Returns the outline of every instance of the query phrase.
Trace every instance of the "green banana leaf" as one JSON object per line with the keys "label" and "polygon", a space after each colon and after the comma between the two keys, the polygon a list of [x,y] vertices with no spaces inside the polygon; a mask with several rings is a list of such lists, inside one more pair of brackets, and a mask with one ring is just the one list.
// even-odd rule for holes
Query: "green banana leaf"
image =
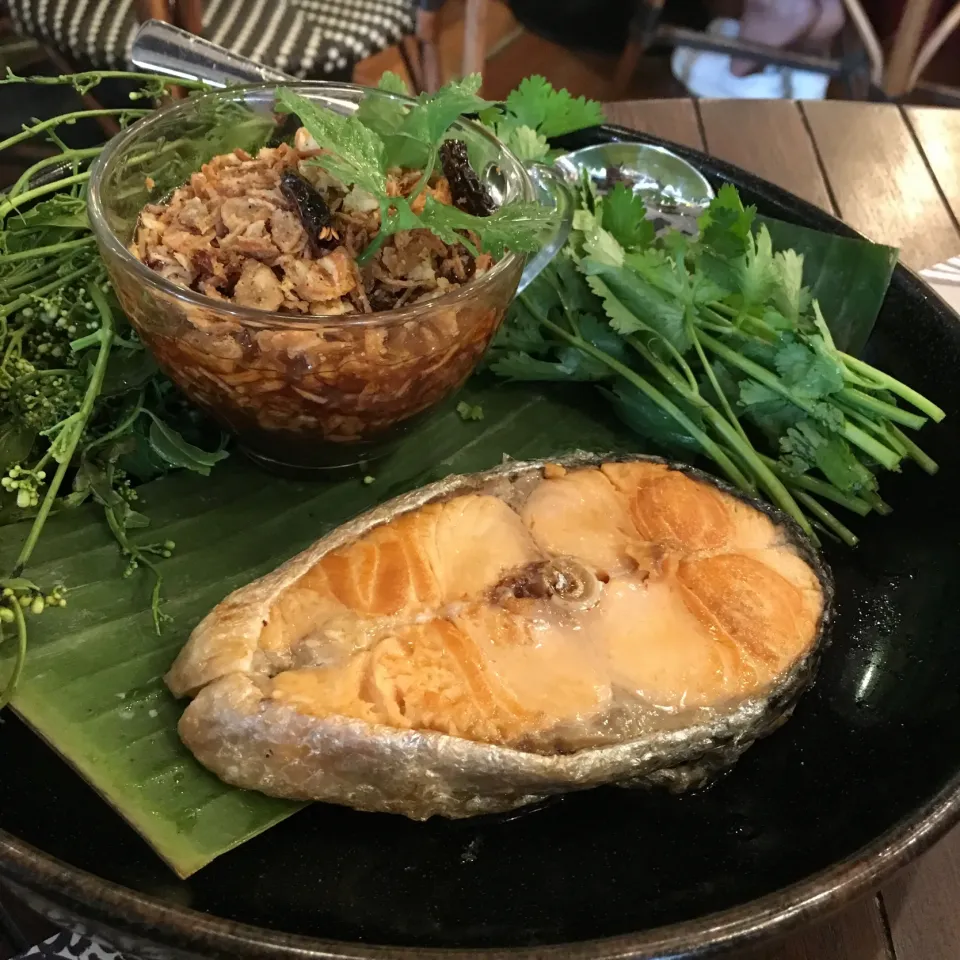
{"label": "green banana leaf", "polygon": [[[365,485],[358,474],[335,481],[295,482],[269,477],[236,456],[217,466],[208,478],[182,472],[141,486],[138,507],[153,519],[145,539],[176,541],[174,557],[163,562],[165,612],[171,619],[159,637],[151,620],[148,576],[122,578],[125,565],[98,509],[87,506],[52,517],[26,574],[43,585],[63,584],[67,588],[68,606],[31,617],[28,662],[13,705],[28,724],[94,786],[180,876],[188,876],[222,854],[297,811],[300,805],[229,787],[202,768],[180,742],[175,729],[182,707],[167,691],[161,679],[197,621],[229,591],[261,575],[347,519],[406,490],[453,473],[472,472],[499,464],[505,454],[517,459],[554,455],[580,448],[602,452],[631,447],[627,435],[603,409],[594,390],[574,390],[562,399],[539,384],[520,386],[476,382],[457,398],[483,407],[483,421],[462,421],[453,403],[422,426],[395,455],[370,469],[375,481]],[[26,526],[0,526],[0,569],[11,568]],[[10,661],[9,639],[3,652]]]}
{"label": "green banana leaf", "polygon": [[854,355],[859,355],[869,338],[887,291],[898,256],[896,248],[860,239],[837,236],[780,220],[760,217],[757,222],[767,224],[775,251],[794,250],[804,256],[804,284],[809,287],[812,297],[818,300],[833,337],[839,349]]}

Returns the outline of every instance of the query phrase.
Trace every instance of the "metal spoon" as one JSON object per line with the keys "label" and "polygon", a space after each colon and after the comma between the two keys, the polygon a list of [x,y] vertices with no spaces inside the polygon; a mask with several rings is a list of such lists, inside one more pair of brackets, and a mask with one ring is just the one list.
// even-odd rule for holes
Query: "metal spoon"
{"label": "metal spoon", "polygon": [[199,81],[218,88],[240,83],[296,82],[296,77],[281,71],[265,67],[246,57],[238,55],[219,45],[162,21],[151,19],[144,22],[138,29],[131,48],[130,59],[134,65],[144,71],[182,79]]}
{"label": "metal spoon", "polygon": [[[553,165],[531,164],[527,169],[541,202],[556,209],[559,227],[538,252],[527,260],[518,288],[520,293],[552,260],[566,242],[571,229],[575,194],[585,172],[600,195],[607,192],[620,180],[645,199],[648,218],[653,219],[661,230],[675,227],[687,233],[696,233],[696,217],[715,195],[708,181],[692,165],[663,147],[635,143],[615,142],[584,147],[558,158]],[[199,81],[221,88],[231,84],[297,81],[294,76],[269,68],[162,21],[148,20],[139,27],[131,49],[131,62],[142,70],[179,78]],[[496,197],[502,196],[504,186],[497,167],[491,164],[482,174]]]}
{"label": "metal spoon", "polygon": [[585,174],[599,194],[604,195],[621,181],[644,200],[648,219],[665,221],[660,230],[674,227],[688,233],[696,234],[696,220],[714,196],[714,190],[705,177],[690,163],[665,148],[648,144],[625,142],[611,142],[588,146],[559,157],[554,163],[568,185],[576,187]]}

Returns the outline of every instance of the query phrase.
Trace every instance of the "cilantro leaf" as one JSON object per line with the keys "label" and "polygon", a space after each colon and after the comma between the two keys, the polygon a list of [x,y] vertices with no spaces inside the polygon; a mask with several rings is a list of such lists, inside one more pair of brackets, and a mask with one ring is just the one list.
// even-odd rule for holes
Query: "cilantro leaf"
{"label": "cilantro leaf", "polygon": [[[486,356],[486,365],[491,366],[504,355],[518,353],[539,356],[549,353],[553,346],[544,338],[539,319],[526,308],[522,299],[517,298],[511,306],[507,319],[499,328]],[[535,284],[531,284],[528,294],[540,299],[535,292]]]}
{"label": "cilantro leaf", "polygon": [[646,210],[642,197],[633,193],[624,183],[618,183],[613,190],[601,201],[601,225],[625,248],[649,246],[654,240],[655,230],[653,223],[646,218]]}
{"label": "cilantro leaf", "polygon": [[724,294],[724,290],[709,277],[698,271],[690,272],[685,261],[686,239],[680,236],[671,250],[664,251],[654,248],[633,252],[625,256],[626,264],[663,292],[676,298],[687,310],[719,298]]}
{"label": "cilantro leaf", "polygon": [[526,125],[517,125],[508,120],[495,124],[494,129],[495,135],[521,160],[526,162],[546,160],[550,151],[546,138],[540,134],[533,128]]}
{"label": "cilantro leaf", "polygon": [[805,399],[820,399],[838,391],[844,387],[843,368],[838,360],[829,354],[825,348],[821,337],[811,337],[806,344],[790,336],[782,336],[782,344],[776,355],[775,364],[780,377],[796,396]]}
{"label": "cilantro leaf", "polygon": [[528,126],[546,138],[556,137],[583,128],[602,124],[605,120],[601,105],[595,101],[589,101],[582,97],[574,99],[566,89],[556,90],[543,76],[535,75],[524,79],[517,88],[508,95],[506,105],[508,113],[513,115],[519,125]]}
{"label": "cilantro leaf", "polygon": [[686,313],[684,306],[669,297],[643,277],[632,271],[614,268],[585,259],[581,264],[593,291],[603,299],[604,307],[614,329],[620,334],[643,333],[651,334],[656,338],[667,341],[676,353],[683,355],[692,345],[685,321]]}
{"label": "cilantro leaf", "polygon": [[[780,402],[789,403],[781,395],[764,384],[752,379],[745,379],[740,382],[740,403],[745,406],[754,406],[766,403]],[[796,406],[791,403],[791,407]]]}
{"label": "cilantro leaf", "polygon": [[739,383],[739,402],[745,409],[746,417],[756,426],[772,445],[776,448],[780,437],[784,435],[787,429],[805,418],[806,414],[797,406],[763,384],[750,379],[745,379]]}
{"label": "cilantro leaf", "polygon": [[748,310],[754,306],[761,305],[772,295],[777,284],[779,276],[774,264],[771,236],[764,224],[756,235],[748,235],[744,256],[738,259],[735,266],[739,292],[742,298],[743,309]]}
{"label": "cilantro leaf", "polygon": [[780,442],[784,462],[792,472],[803,473],[814,467],[818,468],[831,483],[844,493],[856,494],[877,489],[876,477],[856,456],[847,442],[837,434],[823,430],[818,424],[805,419],[787,430]]}
{"label": "cilantro leaf", "polygon": [[421,217],[414,213],[407,198],[399,197],[392,197],[387,201],[382,201],[381,212],[381,227],[379,233],[385,236],[401,231],[419,229],[425,227]]}
{"label": "cilantro leaf", "polygon": [[386,71],[381,75],[377,88],[389,92],[405,95],[409,95],[410,91],[405,81],[397,74],[391,71]]}
{"label": "cilantro leaf", "polygon": [[[363,98],[359,103],[356,115],[361,122],[385,141],[391,136],[395,135],[403,122],[408,110],[408,104],[388,97],[370,95]],[[377,88],[387,93],[393,93],[408,96],[409,92],[404,81],[394,73],[387,71],[382,75]]]}
{"label": "cilantro leaf", "polygon": [[[738,397],[740,392],[740,385],[731,368],[721,361],[715,359],[709,364],[719,387],[726,399],[732,400]],[[709,377],[704,374],[698,379],[701,395],[711,403],[715,405],[723,403]]]}
{"label": "cilantro leaf", "polygon": [[515,202],[504,205],[486,217],[476,217],[451,206],[439,203],[431,197],[427,197],[424,209],[419,218],[419,225],[428,228],[448,244],[463,243],[465,238],[457,231],[467,230],[475,232],[480,239],[480,248],[496,257],[502,257],[507,250],[519,252],[532,252],[541,248],[543,233],[554,224],[554,212],[536,202]]}
{"label": "cilantro leaf", "polygon": [[477,113],[489,106],[488,102],[477,95],[481,82],[481,75],[475,74],[461,80],[448,83],[432,94],[422,93],[408,109],[395,131],[384,137],[387,167],[424,168],[430,161],[431,155],[451,125],[464,113]]}
{"label": "cilantro leaf", "polygon": [[[580,315],[577,324],[579,336],[583,339],[622,363],[628,364],[632,353],[623,339],[616,333],[611,324],[606,323],[593,314]],[[593,361],[599,365],[600,361]]]}
{"label": "cilantro leaf", "polygon": [[745,254],[756,212],[754,207],[744,208],[736,188],[729,184],[724,184],[699,219],[698,224],[702,243],[713,250],[720,257],[735,258]]}
{"label": "cilantro leaf", "polygon": [[807,310],[810,300],[810,293],[803,285],[803,268],[804,260],[802,255],[793,250],[777,252],[774,256],[774,268],[777,279],[773,292],[773,302],[783,316],[794,324],[798,322],[801,314]]}
{"label": "cilantro leaf", "polygon": [[357,185],[371,193],[382,194],[386,191],[386,165],[383,141],[356,116],[346,117],[316,104],[286,88],[278,87],[276,95],[278,109],[282,112],[295,113],[317,143],[332,152],[315,157],[311,162],[322,167],[346,185]]}
{"label": "cilantro leaf", "polygon": [[572,224],[572,229],[583,235],[581,241],[587,255],[597,262],[617,267],[622,266],[624,259],[624,253],[619,243],[608,231],[604,230],[597,216],[584,209],[579,209],[574,212]]}
{"label": "cilantro leaf", "polygon": [[776,331],[793,331],[796,327],[796,323],[773,307],[768,307],[764,310],[763,317],[764,323],[772,329]]}
{"label": "cilantro leaf", "polygon": [[563,254],[556,257],[545,274],[547,279],[556,278],[555,287],[559,294],[562,307],[567,313],[588,314],[597,314],[600,310],[600,305],[596,297],[591,291],[583,274],[578,270],[577,265],[571,257]]}

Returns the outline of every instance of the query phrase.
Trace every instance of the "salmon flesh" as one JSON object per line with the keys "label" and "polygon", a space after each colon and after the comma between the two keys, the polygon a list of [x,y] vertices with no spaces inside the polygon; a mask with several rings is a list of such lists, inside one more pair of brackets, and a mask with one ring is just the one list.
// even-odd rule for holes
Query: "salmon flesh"
{"label": "salmon flesh", "polygon": [[509,463],[486,473],[448,479],[396,499],[348,523],[268,575],[228,596],[198,625],[165,679],[175,695],[192,697],[179,723],[180,736],[199,761],[228,783],[276,796],[341,803],[358,809],[401,813],[415,819],[503,812],[560,793],[604,784],[657,785],[680,790],[704,784],[787,718],[813,677],[827,627],[833,590],[829,572],[790,520],[765,504],[748,500],[706,475],[652,457],[616,458],[577,454],[552,462]]}

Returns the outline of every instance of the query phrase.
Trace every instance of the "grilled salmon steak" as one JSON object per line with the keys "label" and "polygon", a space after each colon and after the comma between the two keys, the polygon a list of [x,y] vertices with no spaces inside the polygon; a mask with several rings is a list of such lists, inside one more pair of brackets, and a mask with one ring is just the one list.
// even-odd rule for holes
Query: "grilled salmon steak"
{"label": "grilled salmon steak", "polygon": [[228,596],[198,625],[165,679],[175,695],[193,697],[180,722],[180,736],[201,762],[231,784],[293,798],[328,800],[422,818],[437,813],[454,816],[509,809],[545,795],[604,782],[665,782],[679,789],[700,782],[785,718],[811,675],[830,597],[829,576],[784,519],[734,495],[702,476],[650,458],[608,463],[582,457],[555,464],[515,464],[487,474],[449,480],[394,502],[345,526],[261,580]]}

